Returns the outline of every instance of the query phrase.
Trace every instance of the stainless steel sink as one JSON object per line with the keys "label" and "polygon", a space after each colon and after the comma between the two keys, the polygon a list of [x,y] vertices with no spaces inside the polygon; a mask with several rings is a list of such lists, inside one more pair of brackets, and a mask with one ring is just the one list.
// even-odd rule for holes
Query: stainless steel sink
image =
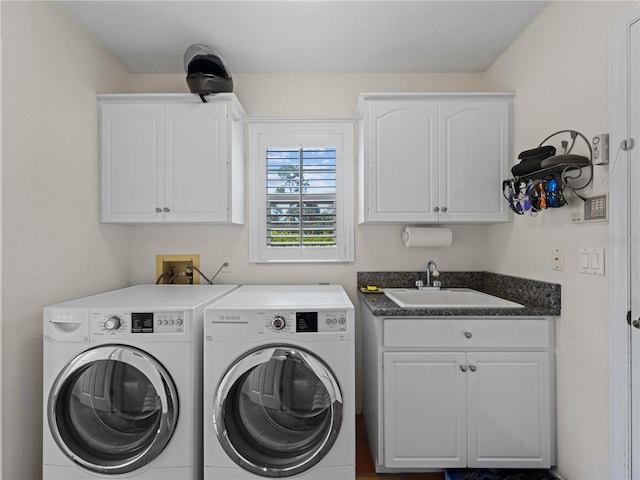
{"label": "stainless steel sink", "polygon": [[388,288],[383,291],[389,298],[401,307],[410,308],[524,308],[523,305],[488,294],[470,289],[463,288],[430,290],[421,290],[405,288]]}

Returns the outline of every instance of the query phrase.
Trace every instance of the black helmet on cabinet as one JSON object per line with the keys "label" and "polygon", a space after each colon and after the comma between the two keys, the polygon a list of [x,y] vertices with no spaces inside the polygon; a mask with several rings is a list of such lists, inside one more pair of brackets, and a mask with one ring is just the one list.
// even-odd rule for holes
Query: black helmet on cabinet
{"label": "black helmet on cabinet", "polygon": [[192,44],[186,51],[184,57],[184,66],[187,73],[186,81],[192,93],[197,94],[204,100],[203,96],[206,95],[233,91],[233,81],[231,76],[219,55],[208,46],[200,44]]}

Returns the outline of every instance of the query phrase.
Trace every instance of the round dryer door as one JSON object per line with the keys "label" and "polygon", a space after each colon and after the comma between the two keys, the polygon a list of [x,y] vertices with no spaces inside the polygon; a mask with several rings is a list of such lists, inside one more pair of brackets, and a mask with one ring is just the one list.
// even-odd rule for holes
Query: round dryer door
{"label": "round dryer door", "polygon": [[214,403],[214,427],[220,443],[231,459],[243,468],[259,476],[272,477],[284,477],[298,474],[309,469],[320,461],[331,449],[339,432],[342,420],[343,399],[340,387],[334,374],[325,363],[308,351],[287,345],[279,345],[250,352],[231,366],[219,384]]}
{"label": "round dryer door", "polygon": [[57,444],[69,458],[89,470],[106,474],[120,474],[133,471],[149,463],[160,454],[173,434],[178,416],[178,401],[176,388],[167,371],[159,362],[148,354],[136,348],[119,345],[108,345],[91,349],[77,356],[58,376],[49,395],[48,408],[48,418],[50,429]]}

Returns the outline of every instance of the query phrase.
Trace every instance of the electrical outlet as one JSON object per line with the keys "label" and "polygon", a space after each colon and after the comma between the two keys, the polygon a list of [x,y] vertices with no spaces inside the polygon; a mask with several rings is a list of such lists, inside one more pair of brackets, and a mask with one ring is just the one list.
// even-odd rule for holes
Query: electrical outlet
{"label": "electrical outlet", "polygon": [[554,247],[552,253],[552,270],[563,271],[564,269],[564,251],[562,247]]}
{"label": "electrical outlet", "polygon": [[193,254],[188,254],[184,255],[156,255],[156,283],[165,284],[200,284],[200,275],[193,267],[199,268],[200,261],[199,255]]}
{"label": "electrical outlet", "polygon": [[224,256],[222,257],[221,258],[221,264],[227,263],[228,265],[222,268],[221,272],[224,273],[230,273],[232,272],[231,267],[231,257],[229,256]]}

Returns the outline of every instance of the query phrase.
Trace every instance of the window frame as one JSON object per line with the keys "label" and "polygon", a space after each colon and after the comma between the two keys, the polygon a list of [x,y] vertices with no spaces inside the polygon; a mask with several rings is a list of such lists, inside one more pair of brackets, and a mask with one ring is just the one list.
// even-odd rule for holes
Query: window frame
{"label": "window frame", "polygon": [[[255,263],[301,262],[353,262],[355,257],[354,253],[355,205],[354,197],[355,187],[354,182],[355,158],[354,135],[355,125],[354,121],[340,120],[257,120],[247,122],[248,144],[249,207],[249,261]],[[266,149],[271,148],[300,146],[305,148],[324,147],[336,147],[336,246],[296,247],[268,247],[267,242],[267,226]]]}

